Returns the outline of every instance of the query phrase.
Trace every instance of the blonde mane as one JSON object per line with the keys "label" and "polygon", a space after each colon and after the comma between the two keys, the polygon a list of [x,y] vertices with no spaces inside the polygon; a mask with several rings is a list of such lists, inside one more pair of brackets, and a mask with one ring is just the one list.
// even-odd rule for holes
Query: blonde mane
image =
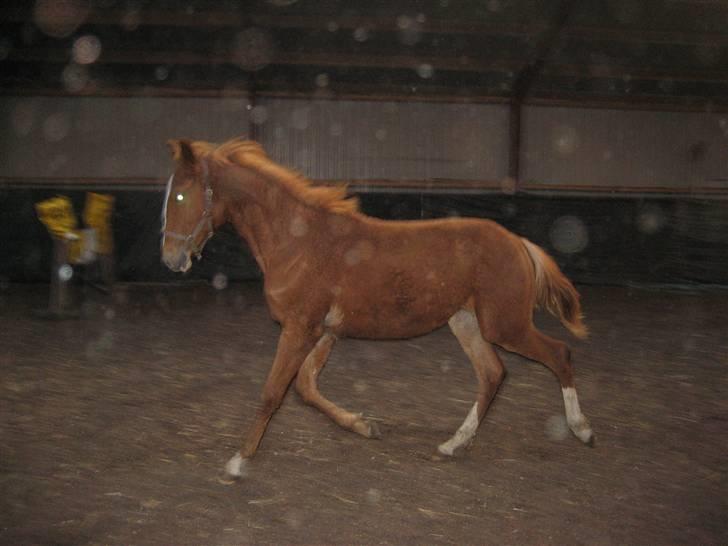
{"label": "blonde mane", "polygon": [[267,178],[274,180],[284,187],[292,194],[305,203],[338,214],[359,212],[358,200],[354,198],[347,198],[346,186],[332,187],[314,187],[312,182],[303,176],[276,163],[269,158],[260,144],[256,142],[240,138],[236,138],[219,145],[201,141],[192,142],[191,145],[195,156],[206,156],[222,164],[234,164],[257,171]]}

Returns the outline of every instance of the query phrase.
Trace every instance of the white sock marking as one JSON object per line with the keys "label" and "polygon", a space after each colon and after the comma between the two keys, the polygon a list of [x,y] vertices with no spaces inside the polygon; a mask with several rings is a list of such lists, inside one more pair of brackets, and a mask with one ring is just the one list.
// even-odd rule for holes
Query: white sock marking
{"label": "white sock marking", "polygon": [[593,434],[587,419],[581,412],[576,391],[572,386],[566,388],[562,388],[562,392],[564,400],[565,410],[568,425],[574,434],[583,442],[589,442]]}
{"label": "white sock marking", "polygon": [[225,467],[227,474],[231,476],[236,478],[243,477],[247,475],[247,460],[245,460],[241,457],[240,453],[236,453],[227,463]]}
{"label": "white sock marking", "polygon": [[449,440],[438,446],[438,450],[442,455],[452,456],[455,450],[471,441],[475,435],[479,424],[478,417],[478,403],[475,402],[461,426]]}

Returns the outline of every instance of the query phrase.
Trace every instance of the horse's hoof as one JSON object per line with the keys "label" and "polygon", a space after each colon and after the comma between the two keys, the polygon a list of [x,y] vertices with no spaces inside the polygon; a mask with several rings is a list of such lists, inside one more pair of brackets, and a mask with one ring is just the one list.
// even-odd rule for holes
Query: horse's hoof
{"label": "horse's hoof", "polygon": [[429,456],[429,460],[433,462],[445,462],[453,460],[455,454],[451,454],[443,452],[438,449]]}
{"label": "horse's hoof", "polygon": [[368,422],[369,426],[369,436],[367,437],[374,439],[380,439],[381,437],[381,432],[379,427],[377,423],[375,422]]}
{"label": "horse's hoof", "polygon": [[596,442],[594,432],[593,434],[593,431],[591,435],[586,442],[584,442],[586,446],[591,447],[589,448],[594,448]]}
{"label": "horse's hoof", "polygon": [[590,447],[594,447],[595,441],[595,436],[591,428],[587,426],[585,427],[576,427],[572,428],[572,432],[581,442]]}
{"label": "horse's hoof", "polygon": [[377,424],[363,419],[359,419],[353,424],[352,429],[353,431],[367,438],[375,439],[380,438],[381,434],[379,428]]}
{"label": "horse's hoof", "polygon": [[248,471],[247,466],[247,459],[243,459],[239,453],[237,453],[226,463],[225,468],[226,475],[231,479],[239,479],[247,476]]}

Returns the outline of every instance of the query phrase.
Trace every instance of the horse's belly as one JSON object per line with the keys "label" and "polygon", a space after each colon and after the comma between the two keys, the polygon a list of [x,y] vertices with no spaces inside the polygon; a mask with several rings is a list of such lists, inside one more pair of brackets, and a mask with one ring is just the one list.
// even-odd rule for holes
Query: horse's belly
{"label": "horse's belly", "polygon": [[340,321],[335,330],[340,335],[348,337],[372,339],[404,339],[424,335],[446,324],[450,317],[461,307],[463,302],[450,302],[446,305],[441,304],[436,306],[428,305],[425,301],[403,305],[404,301],[388,300],[374,300],[369,305],[343,306],[339,315]]}

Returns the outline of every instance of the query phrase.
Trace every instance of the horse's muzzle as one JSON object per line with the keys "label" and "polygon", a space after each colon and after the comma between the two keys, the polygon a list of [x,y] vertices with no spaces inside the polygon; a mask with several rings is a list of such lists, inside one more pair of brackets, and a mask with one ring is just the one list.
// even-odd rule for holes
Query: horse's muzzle
{"label": "horse's muzzle", "polygon": [[164,254],[161,261],[171,270],[175,272],[186,272],[191,267],[192,263],[190,255],[184,252],[180,252],[173,255]]}

